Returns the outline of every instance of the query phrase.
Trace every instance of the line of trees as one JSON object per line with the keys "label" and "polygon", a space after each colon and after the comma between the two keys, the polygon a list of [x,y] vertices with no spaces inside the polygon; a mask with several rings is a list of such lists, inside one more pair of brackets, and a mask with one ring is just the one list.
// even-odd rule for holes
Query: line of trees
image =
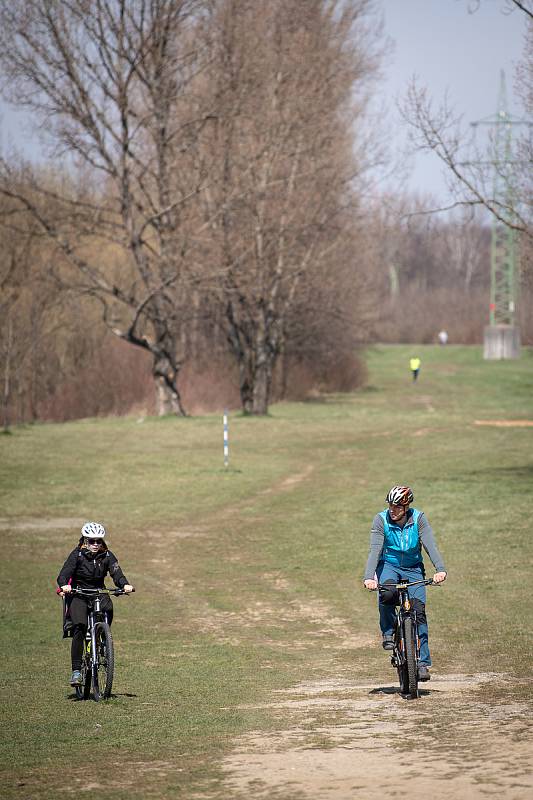
{"label": "line of trees", "polygon": [[[447,329],[452,343],[479,343],[486,320],[489,294],[490,227],[463,212],[448,220],[417,213],[429,204],[428,198],[411,199],[384,195],[370,206],[360,228],[354,226],[334,269],[323,272],[318,261],[306,277],[307,289],[296,293],[290,314],[285,317],[285,341],[272,375],[270,399],[303,399],[318,391],[350,391],[364,379],[363,365],[354,359],[355,333],[349,323],[354,308],[358,309],[357,324],[372,341],[435,342],[439,329]],[[4,427],[11,421],[72,418],[130,411],[155,413],[151,354],[114,337],[102,323],[100,307],[74,288],[66,293],[62,273],[70,267],[59,260],[48,238],[34,223],[25,230],[0,229],[0,366]],[[239,365],[226,344],[226,335],[220,307],[210,302],[210,295],[197,291],[191,295],[191,309],[183,308],[180,347],[186,356],[179,380],[184,406],[191,412],[239,406]],[[531,307],[531,287],[523,286],[521,330],[524,343],[533,343],[533,322],[526,310]],[[353,253],[366,265],[364,270],[353,270]],[[115,268],[111,254],[106,254],[108,268]]]}

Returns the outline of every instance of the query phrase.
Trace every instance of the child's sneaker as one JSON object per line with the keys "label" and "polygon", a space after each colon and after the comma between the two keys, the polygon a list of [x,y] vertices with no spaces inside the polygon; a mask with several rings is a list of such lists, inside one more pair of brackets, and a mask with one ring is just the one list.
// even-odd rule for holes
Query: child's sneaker
{"label": "child's sneaker", "polygon": [[73,686],[77,686],[81,685],[82,681],[81,671],[77,670],[74,670],[71,677],[70,681],[70,685]]}

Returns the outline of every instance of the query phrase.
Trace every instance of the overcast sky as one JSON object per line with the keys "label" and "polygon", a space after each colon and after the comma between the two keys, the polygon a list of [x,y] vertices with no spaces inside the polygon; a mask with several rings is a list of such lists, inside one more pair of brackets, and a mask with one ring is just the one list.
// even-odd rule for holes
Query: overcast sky
{"label": "overcast sky", "polygon": [[[383,14],[386,35],[392,40],[387,59],[381,101],[387,112],[387,130],[391,132],[392,149],[400,148],[406,139],[394,104],[405,94],[409,80],[415,74],[420,84],[427,86],[437,105],[447,90],[449,101],[456,111],[464,115],[465,127],[472,121],[491,115],[496,111],[500,70],[505,69],[510,112],[523,115],[514,95],[514,67],[522,54],[526,15],[518,10],[505,14],[510,5],[508,0],[439,0],[375,0],[377,10]],[[406,185],[414,191],[431,194],[444,202],[447,196],[442,170],[435,156],[420,156],[413,160],[413,169]],[[22,124],[22,118],[0,101],[0,144],[4,149],[10,142],[15,143],[29,155],[35,155],[38,151],[29,126]]]}
{"label": "overcast sky", "polygon": [[[426,86],[438,106],[447,91],[449,104],[463,117],[465,128],[473,121],[492,115],[496,112],[501,69],[505,70],[509,111],[521,117],[523,113],[514,91],[515,67],[523,52],[526,15],[517,9],[508,14],[510,4],[504,0],[427,0],[378,0],[384,19],[386,35],[394,42],[385,67],[386,76],[383,97],[391,123],[389,127],[398,143],[402,142],[401,124],[394,104],[403,95],[412,76],[416,75],[420,85]],[[443,199],[447,197],[446,185],[437,157],[430,155],[416,157],[408,184],[411,189]]]}

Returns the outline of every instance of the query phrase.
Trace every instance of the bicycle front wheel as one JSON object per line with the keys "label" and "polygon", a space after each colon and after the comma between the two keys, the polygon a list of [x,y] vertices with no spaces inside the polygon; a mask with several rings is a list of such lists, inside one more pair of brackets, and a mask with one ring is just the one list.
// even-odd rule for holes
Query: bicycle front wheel
{"label": "bicycle front wheel", "polygon": [[95,627],[95,633],[96,651],[93,655],[92,680],[93,684],[93,694],[96,701],[108,698],[111,693],[114,671],[114,653],[113,642],[109,626],[106,622],[98,622]]}
{"label": "bicycle front wheel", "polygon": [[397,670],[400,687],[400,694],[403,695],[408,691],[408,681],[407,668],[404,649],[402,630],[399,624],[395,630],[395,644],[393,656],[393,663],[396,666]]}
{"label": "bicycle front wheel", "polygon": [[91,658],[85,647],[82,661],[81,670],[82,679],[81,684],[75,687],[76,695],[78,700],[88,700],[90,696],[91,682]]}
{"label": "bicycle front wheel", "polygon": [[407,681],[407,685],[403,690],[412,698],[416,698],[419,696],[418,691],[418,678],[416,658],[415,631],[415,627],[413,621],[410,617],[406,617],[404,621],[404,634]]}

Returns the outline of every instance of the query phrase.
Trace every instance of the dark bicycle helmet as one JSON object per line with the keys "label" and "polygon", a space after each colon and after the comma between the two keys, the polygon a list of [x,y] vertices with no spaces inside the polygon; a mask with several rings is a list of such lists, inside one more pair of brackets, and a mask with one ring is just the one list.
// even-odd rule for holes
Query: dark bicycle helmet
{"label": "dark bicycle helmet", "polygon": [[388,579],[384,581],[384,585],[391,584],[391,588],[386,588],[384,589],[380,588],[379,592],[380,598],[380,602],[385,605],[393,605],[395,606],[399,604],[399,592],[395,587],[396,581],[392,579]]}
{"label": "dark bicycle helmet", "polygon": [[386,502],[393,505],[399,505],[406,506],[413,502],[414,497],[411,488],[407,486],[394,485],[389,491],[386,497]]}

